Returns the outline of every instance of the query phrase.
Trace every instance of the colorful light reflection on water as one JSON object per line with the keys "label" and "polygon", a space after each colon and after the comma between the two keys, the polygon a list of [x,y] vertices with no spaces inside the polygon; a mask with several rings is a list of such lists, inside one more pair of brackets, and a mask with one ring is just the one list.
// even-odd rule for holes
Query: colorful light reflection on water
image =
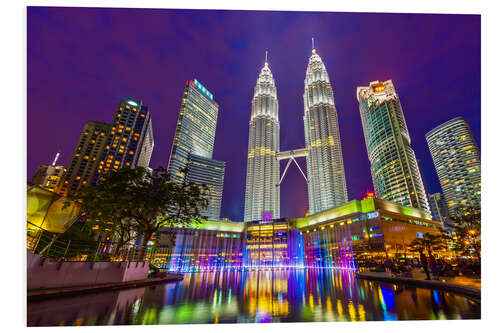
{"label": "colorful light reflection on water", "polygon": [[294,269],[284,270],[244,271],[232,270],[186,274],[183,281],[169,284],[45,301],[28,304],[28,326],[80,325],[220,323],[343,321],[457,319],[480,318],[480,304],[463,297],[443,292],[409,287],[405,288],[356,279],[353,271],[342,270],[310,269],[304,270]]}

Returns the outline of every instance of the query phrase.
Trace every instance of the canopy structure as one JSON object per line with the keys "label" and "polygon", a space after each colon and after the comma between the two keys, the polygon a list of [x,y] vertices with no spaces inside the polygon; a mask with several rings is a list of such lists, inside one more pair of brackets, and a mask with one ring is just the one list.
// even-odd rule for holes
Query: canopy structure
{"label": "canopy structure", "polygon": [[68,229],[78,216],[80,211],[80,206],[75,202],[71,202],[67,207],[63,209],[64,204],[67,199],[58,195],[55,193],[37,186],[28,185],[27,190],[27,215],[28,229],[42,229],[50,232],[61,233],[65,232]]}

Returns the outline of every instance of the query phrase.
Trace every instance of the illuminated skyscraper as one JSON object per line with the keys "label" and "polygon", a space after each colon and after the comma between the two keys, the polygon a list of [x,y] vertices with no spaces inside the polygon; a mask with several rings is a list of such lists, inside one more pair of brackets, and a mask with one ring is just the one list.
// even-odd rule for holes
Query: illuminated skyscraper
{"label": "illuminated skyscraper", "polygon": [[218,105],[214,100],[213,96],[199,81],[195,80],[186,82],[173,144],[168,167],[168,171],[175,177],[181,177],[180,170],[188,168],[187,180],[200,184],[206,184],[210,190],[209,207],[200,213],[210,219],[219,219],[222,196],[222,191],[225,167],[225,163],[212,159],[214,147],[216,127],[218,115]]}
{"label": "illuminated skyscraper", "polygon": [[252,221],[261,219],[264,213],[268,213],[274,218],[280,217],[279,167],[279,162],[276,156],[280,149],[279,140],[278,102],[276,88],[273,76],[268,64],[266,55],[266,60],[257,80],[252,101],[252,108],[249,126],[249,136],[246,181],[244,221]]}
{"label": "illuminated skyscraper", "polygon": [[57,192],[62,195],[74,194],[81,186],[96,185],[98,178],[98,172],[103,155],[106,151],[106,147],[111,129],[111,125],[105,123],[93,121],[88,121],[85,125],[73,154],[65,176]]}
{"label": "illuminated skyscraper", "polygon": [[468,124],[462,117],[457,117],[446,122],[430,131],[425,135],[443,192],[444,197],[450,210],[457,204],[480,204],[481,198],[481,164],[480,153]]}
{"label": "illuminated skyscraper", "polygon": [[309,208],[311,215],[342,204],[348,200],[338,122],[337,112],[334,101],[333,91],[327,71],[321,58],[313,48],[308,64],[304,84],[304,116],[305,142],[307,153],[306,157],[308,181]]}
{"label": "illuminated skyscraper", "polygon": [[189,154],[187,181],[193,182],[197,184],[204,184],[208,186],[210,190],[209,204],[205,211],[201,214],[204,215],[211,219],[217,220],[220,218],[221,204],[223,189],[225,166],[225,162],[211,159],[192,154]]}
{"label": "illuminated skyscraper", "polygon": [[442,194],[440,193],[429,194],[429,202],[432,216],[435,221],[440,221],[444,223],[445,222],[448,215],[447,205]]}
{"label": "illuminated skyscraper", "polygon": [[154,143],[151,116],[147,106],[144,106],[141,101],[130,99],[122,99],[119,103],[114,119],[106,149],[99,167],[99,172],[104,173],[110,170],[115,170],[124,167],[135,168],[137,165],[148,169]]}
{"label": "illuminated skyscraper", "polygon": [[368,87],[357,87],[357,95],[369,161],[371,165],[371,172],[376,196],[381,199],[395,202],[401,205],[417,208],[430,212],[427,197],[415,154],[410,145],[410,137],[398,95],[391,80],[383,82],[375,81],[370,83]]}

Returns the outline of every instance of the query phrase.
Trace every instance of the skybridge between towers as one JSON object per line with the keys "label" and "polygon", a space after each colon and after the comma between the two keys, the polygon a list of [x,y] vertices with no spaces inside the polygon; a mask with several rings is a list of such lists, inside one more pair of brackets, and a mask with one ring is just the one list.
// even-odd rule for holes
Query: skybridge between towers
{"label": "skybridge between towers", "polygon": [[302,170],[299,164],[297,163],[296,158],[303,157],[307,157],[307,149],[305,148],[299,148],[301,149],[296,149],[287,151],[279,152],[275,155],[278,161],[284,160],[288,160],[287,164],[283,173],[280,178],[279,182],[276,186],[280,185],[292,161],[295,163],[302,175],[306,181],[307,184],[308,180],[305,174]]}

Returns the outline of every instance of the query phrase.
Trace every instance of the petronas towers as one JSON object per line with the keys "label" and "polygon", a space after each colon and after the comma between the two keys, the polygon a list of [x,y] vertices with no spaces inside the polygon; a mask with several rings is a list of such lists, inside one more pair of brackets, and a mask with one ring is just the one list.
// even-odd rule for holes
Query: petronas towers
{"label": "petronas towers", "polygon": [[249,140],[247,165],[244,221],[260,220],[264,217],[280,218],[280,182],[284,175],[280,178],[280,167],[279,160],[284,159],[290,159],[289,163],[296,157],[306,157],[307,169],[307,177],[310,213],[313,214],[347,202],[347,193],[337,114],[334,102],[333,93],[328,74],[324,64],[314,48],[308,62],[304,84],[304,114],[305,148],[280,153],[279,138],[279,128],[277,90],[271,70],[267,61],[267,57],[256,83],[252,105],[251,117],[249,127]]}
{"label": "petronas towers", "polygon": [[314,48],[308,62],[304,84],[304,118],[305,140],[307,155],[306,159],[307,165],[309,201],[309,209],[312,214],[337,206],[347,202],[347,194],[342,151],[341,147],[337,112],[335,106],[332,87],[324,63]]}
{"label": "petronas towers", "polygon": [[279,188],[278,183],[280,170],[277,155],[279,151],[279,130],[278,107],[277,92],[273,76],[266,59],[264,66],[261,71],[256,83],[252,105],[251,117],[249,127],[249,137],[247,167],[244,221],[251,221],[261,219],[263,214],[266,213],[273,217],[279,217],[280,213]]}

